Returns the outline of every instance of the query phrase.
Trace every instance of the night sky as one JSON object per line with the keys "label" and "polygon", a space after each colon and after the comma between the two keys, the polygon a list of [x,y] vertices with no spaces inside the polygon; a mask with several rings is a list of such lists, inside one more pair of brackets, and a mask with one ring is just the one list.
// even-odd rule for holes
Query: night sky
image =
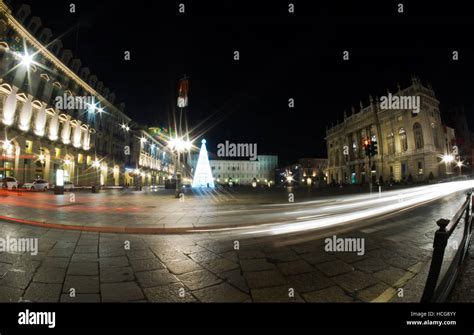
{"label": "night sky", "polygon": [[[367,106],[369,94],[381,96],[396,91],[397,83],[404,87],[411,83],[411,73],[419,76],[424,84],[431,83],[440,102],[443,118],[448,121],[450,108],[464,106],[473,130],[474,56],[472,37],[474,30],[474,15],[467,5],[450,1],[436,2],[404,1],[405,14],[397,14],[397,1],[332,1],[328,4],[321,4],[317,1],[203,1],[146,0],[124,1],[49,0],[24,2],[32,5],[32,14],[42,17],[43,25],[52,29],[54,36],[67,33],[62,39],[66,48],[70,48],[117,96],[117,102],[126,102],[126,113],[138,122],[148,125],[167,125],[176,102],[178,80],[185,74],[190,77],[188,120],[191,128],[201,123],[200,131],[210,128],[205,134],[209,151],[216,151],[216,145],[227,140],[237,143],[257,143],[259,154],[278,154],[282,164],[304,157],[326,157],[325,128],[355,106],[358,111],[360,99]],[[350,50],[350,61],[342,61],[342,50]],[[287,14],[288,2],[295,3],[295,14]],[[178,3],[186,4],[186,14],[178,14]],[[70,2],[76,3],[77,14],[69,14]],[[460,61],[452,61],[452,50],[459,51]],[[288,98],[295,98],[295,109],[288,109]],[[125,50],[131,51],[131,61],[124,61]],[[240,51],[240,61],[233,61],[234,50]],[[12,0],[14,8],[23,1]]]}

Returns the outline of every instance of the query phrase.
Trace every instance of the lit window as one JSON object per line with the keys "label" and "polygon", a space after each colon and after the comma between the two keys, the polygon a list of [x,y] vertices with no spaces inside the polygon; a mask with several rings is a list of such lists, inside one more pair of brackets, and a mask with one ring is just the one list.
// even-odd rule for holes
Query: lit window
{"label": "lit window", "polygon": [[59,148],[55,148],[55,156],[56,158],[60,158],[61,153],[61,149]]}
{"label": "lit window", "polygon": [[78,154],[78,163],[81,164],[83,163],[83,154]]}

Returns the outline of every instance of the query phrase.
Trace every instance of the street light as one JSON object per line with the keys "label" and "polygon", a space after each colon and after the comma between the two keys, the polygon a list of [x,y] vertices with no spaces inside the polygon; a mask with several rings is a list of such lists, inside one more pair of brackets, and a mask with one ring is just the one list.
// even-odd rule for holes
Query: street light
{"label": "street light", "polygon": [[20,55],[21,60],[20,64],[28,68],[30,67],[30,66],[33,62],[33,56],[28,54],[28,51],[25,50],[25,53],[22,55]]}
{"label": "street light", "polygon": [[97,188],[97,180],[99,177],[100,165],[100,161],[96,159],[95,159],[92,164],[92,167],[96,169],[96,179],[94,184],[92,188],[92,193],[98,193],[98,190],[100,189],[100,179],[99,181],[99,189]]}
{"label": "street light", "polygon": [[452,163],[454,160],[454,156],[450,154],[448,155],[446,155],[442,156],[442,158],[443,162],[448,163]]}
{"label": "street light", "polygon": [[[183,138],[174,137],[169,140],[168,145],[171,151],[176,151],[177,155],[177,162],[175,170],[176,180],[176,192],[175,196],[178,197],[181,191],[180,179],[181,173],[180,175],[181,163],[181,153],[183,153],[187,151],[191,151],[192,147],[192,141],[187,140],[183,140]],[[179,174],[179,179],[178,177]]]}

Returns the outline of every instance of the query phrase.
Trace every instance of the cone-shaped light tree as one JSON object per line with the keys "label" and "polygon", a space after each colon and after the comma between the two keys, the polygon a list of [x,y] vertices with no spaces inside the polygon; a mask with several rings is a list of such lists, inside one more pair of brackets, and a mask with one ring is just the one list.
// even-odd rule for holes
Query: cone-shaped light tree
{"label": "cone-shaped light tree", "polygon": [[202,143],[198,160],[192,184],[192,188],[201,187],[206,187],[213,188],[215,187],[207,151],[206,146],[206,141],[204,138],[201,143]]}

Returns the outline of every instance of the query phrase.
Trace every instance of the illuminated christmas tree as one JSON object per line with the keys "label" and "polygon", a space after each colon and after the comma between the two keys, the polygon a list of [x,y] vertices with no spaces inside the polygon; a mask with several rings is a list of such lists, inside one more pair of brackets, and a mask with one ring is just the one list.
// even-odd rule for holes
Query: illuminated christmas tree
{"label": "illuminated christmas tree", "polygon": [[206,145],[206,141],[207,140],[203,139],[197,164],[192,184],[192,188],[199,187],[206,187],[213,188],[215,187],[210,165],[207,152]]}

